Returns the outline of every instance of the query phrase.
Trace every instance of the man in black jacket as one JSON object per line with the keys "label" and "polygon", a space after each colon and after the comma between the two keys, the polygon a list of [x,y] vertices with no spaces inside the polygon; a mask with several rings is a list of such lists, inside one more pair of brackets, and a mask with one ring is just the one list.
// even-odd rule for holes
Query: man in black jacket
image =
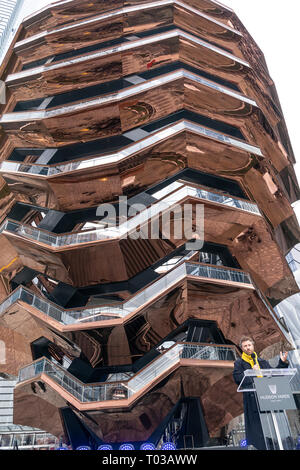
{"label": "man in black jacket", "polygon": [[[248,445],[252,445],[259,450],[266,450],[265,442],[260,419],[259,412],[255,395],[255,392],[245,392],[243,395],[244,411],[245,423],[246,437]],[[240,384],[244,376],[244,371],[251,368],[255,370],[266,369],[270,369],[272,368],[266,360],[259,358],[254,350],[254,342],[252,338],[247,336],[243,336],[240,341],[239,345],[243,352],[242,357],[236,360],[234,365],[233,378],[237,385]],[[287,360],[287,352],[280,352],[280,359],[277,368],[287,368],[289,364]],[[246,378],[244,382],[247,381],[252,385],[252,378]]]}

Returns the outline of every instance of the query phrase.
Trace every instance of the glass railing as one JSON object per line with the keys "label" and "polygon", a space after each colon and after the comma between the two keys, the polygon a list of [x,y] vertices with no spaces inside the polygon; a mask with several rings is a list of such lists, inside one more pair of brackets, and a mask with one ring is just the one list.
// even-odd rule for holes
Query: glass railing
{"label": "glass railing", "polygon": [[248,274],[242,271],[226,269],[218,267],[211,266],[207,266],[204,264],[198,264],[186,263],[186,274],[189,276],[204,277],[217,280],[221,280],[240,283],[247,284],[251,284],[250,278]]}
{"label": "glass railing", "polygon": [[[80,48],[63,51],[54,55],[45,57],[41,59],[34,60],[23,65],[21,71],[32,69],[39,66],[53,64],[58,62],[64,67],[68,60],[80,57],[86,56],[91,53],[107,49],[113,47],[117,47],[124,42],[133,41],[141,39],[149,36],[153,37],[157,34],[175,29],[180,30],[180,28],[173,23],[170,23],[164,27],[162,32],[160,27],[154,29],[139,31],[136,35],[124,36],[120,36],[106,41],[102,41],[95,43],[94,41],[90,44],[84,45]],[[193,31],[192,35],[202,40],[201,35],[194,31]],[[230,53],[233,52],[222,44],[221,49],[225,50]],[[237,33],[241,35],[238,31]]]}
{"label": "glass railing", "polygon": [[262,156],[260,148],[253,146],[242,141],[203,126],[184,120],[180,121],[180,122],[162,129],[137,142],[125,147],[120,151],[100,156],[86,160],[78,160],[67,164],[63,163],[58,165],[52,166],[22,163],[10,161],[6,161],[0,162],[0,172],[19,173],[26,173],[39,175],[39,177],[48,177],[71,172],[84,170],[110,164],[115,164],[120,162],[151,146],[155,145],[164,140],[172,137],[183,131],[190,131],[197,135],[207,137],[217,141],[240,149],[247,152]]}
{"label": "glass railing", "polygon": [[[75,104],[80,101],[86,102],[88,107],[89,102],[101,96],[118,98],[122,90],[130,88],[130,94],[135,91],[134,85],[130,82],[128,77],[128,80],[120,81],[120,79],[113,80],[111,83],[111,88],[108,93],[107,83],[90,86],[56,95],[47,97],[40,98],[37,100],[22,101],[18,103],[21,113],[33,111],[39,109],[45,110],[54,109],[59,109],[71,103]],[[215,90],[256,107],[256,102],[235,90],[221,84],[212,79],[208,79],[202,76],[202,72],[187,70],[189,69],[183,63],[174,70],[168,70],[168,75],[158,67],[151,72],[151,78],[145,77],[145,72],[142,81],[145,84],[157,77],[164,79],[167,75],[170,79],[176,80],[180,78],[187,78],[204,86]],[[13,114],[20,112],[14,107]],[[40,105],[46,100],[47,102],[41,108]]]}
{"label": "glass railing", "polygon": [[177,5],[182,7],[194,14],[205,18],[212,22],[221,26],[231,31],[240,36],[241,36],[241,33],[235,29],[223,23],[180,1],[176,0],[161,0],[157,1],[153,1],[143,5],[138,5],[128,6],[111,11],[92,18],[86,19],[77,23],[60,27],[51,31],[45,31],[29,37],[17,42],[14,49],[16,49],[42,38],[48,35],[58,35],[61,33],[65,34],[69,31],[88,25],[90,26],[98,23],[103,20],[107,20],[122,15],[126,15],[138,10],[145,10],[150,8],[159,7],[167,5]]}
{"label": "glass railing", "polygon": [[66,391],[82,403],[91,402],[100,402],[111,400],[129,399],[139,392],[145,387],[156,381],[169,370],[177,364],[183,359],[193,360],[234,361],[237,357],[236,351],[234,346],[223,346],[207,344],[191,343],[177,343],[163,353],[126,381],[118,382],[107,382],[95,384],[85,384],[80,381],[69,373],[62,367],[49,361],[48,359],[44,358],[22,368],[19,372],[18,383],[33,379],[44,373]]}
{"label": "glass railing", "polygon": [[78,101],[72,104],[66,104],[53,109],[33,110],[7,113],[3,114],[0,122],[12,122],[36,119],[44,119],[53,118],[69,112],[75,112],[96,106],[102,106],[114,102],[129,98],[141,93],[148,91],[174,81],[185,78],[201,84],[209,88],[211,88],[254,106],[256,106],[256,102],[239,93],[203,78],[191,72],[182,69],[150,79],[136,85],[131,86],[112,93],[90,99]]}
{"label": "glass railing", "polygon": [[[28,16],[26,16],[24,21],[26,22],[31,19],[33,19],[37,16],[46,11],[50,9],[54,10],[57,6],[62,7],[66,4],[70,3],[74,0],[65,0],[63,1],[55,2],[50,5],[52,6],[47,5],[33,13]],[[216,4],[227,10],[232,11],[234,11],[229,7],[216,0],[211,0],[211,2]],[[213,21],[218,21],[216,20],[215,20],[210,17],[209,18]],[[198,14],[200,14],[200,13],[197,9]]]}
{"label": "glass railing", "polygon": [[160,296],[165,292],[187,276],[192,276],[214,280],[224,281],[243,284],[252,286],[252,282],[250,276],[245,272],[228,268],[184,261],[176,267],[160,277],[128,300],[114,305],[103,305],[71,310],[66,310],[58,306],[36,294],[26,287],[20,286],[6,298],[6,300],[0,304],[0,315],[2,315],[14,304],[19,301],[23,302],[44,314],[64,325],[75,325],[79,323],[104,321],[122,319],[142,308]]}
{"label": "glass railing", "polygon": [[117,53],[121,53],[140,47],[146,46],[155,42],[160,42],[172,38],[177,37],[191,41],[197,46],[200,46],[213,51],[219,54],[227,57],[235,61],[240,63],[250,69],[250,64],[241,59],[225,51],[224,49],[216,47],[209,43],[179,29],[174,30],[165,32],[156,35],[135,40],[121,44],[117,46],[103,49],[99,51],[70,59],[63,62],[46,64],[12,74],[7,77],[6,82],[8,85],[16,80],[23,79],[29,79],[33,76],[58,69],[60,69],[65,66],[76,65],[88,60],[90,61],[111,55]]}
{"label": "glass railing", "polygon": [[0,226],[0,233],[5,231],[13,233],[25,238],[57,248],[104,240],[125,238],[129,237],[137,228],[143,226],[175,205],[179,205],[181,201],[189,197],[195,198],[204,201],[209,201],[245,211],[256,215],[260,215],[257,205],[253,203],[205,190],[182,184],[178,190],[149,207],[143,210],[135,216],[130,218],[116,227],[101,228],[88,231],[70,233],[57,235],[49,232],[8,219]]}
{"label": "glass railing", "polygon": [[52,435],[45,432],[33,429],[24,431],[16,431],[12,432],[4,428],[1,432],[0,428],[0,450],[11,450],[15,449],[17,444],[19,450],[37,450],[41,448],[49,450],[59,446],[59,439]]}

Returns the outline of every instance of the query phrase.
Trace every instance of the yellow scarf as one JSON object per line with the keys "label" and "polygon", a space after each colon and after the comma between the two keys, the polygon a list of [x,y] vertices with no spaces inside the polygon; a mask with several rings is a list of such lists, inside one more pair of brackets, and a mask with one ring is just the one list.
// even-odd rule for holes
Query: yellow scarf
{"label": "yellow scarf", "polygon": [[[247,355],[244,351],[242,354],[242,358],[243,360],[251,365],[251,369],[256,363],[260,369],[260,367],[257,359],[257,355],[254,351],[255,359],[255,360],[250,356],[252,355]],[[262,375],[257,375],[257,377],[262,377]]]}

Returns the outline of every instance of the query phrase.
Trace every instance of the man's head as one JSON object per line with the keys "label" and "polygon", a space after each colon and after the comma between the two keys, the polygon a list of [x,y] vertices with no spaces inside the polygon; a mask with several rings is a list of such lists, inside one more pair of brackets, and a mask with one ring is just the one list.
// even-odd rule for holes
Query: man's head
{"label": "man's head", "polygon": [[254,351],[254,341],[251,337],[247,336],[242,336],[240,340],[240,341],[239,345],[243,352],[244,352],[249,355],[251,355]]}

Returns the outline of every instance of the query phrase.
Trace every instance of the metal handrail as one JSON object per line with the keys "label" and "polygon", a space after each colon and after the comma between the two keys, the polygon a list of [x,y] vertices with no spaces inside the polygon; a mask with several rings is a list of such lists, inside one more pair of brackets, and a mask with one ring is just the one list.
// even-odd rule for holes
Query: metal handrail
{"label": "metal handrail", "polygon": [[[178,6],[183,7],[192,13],[208,19],[212,22],[240,36],[243,34],[233,27],[218,20],[185,3],[178,0],[153,0],[145,5],[137,5],[125,6],[112,11],[108,11],[94,17],[81,20],[74,24],[60,25],[55,29],[48,31],[47,30],[24,39],[17,42],[16,47],[17,48],[23,45],[44,37],[49,35],[62,33],[69,30],[98,22],[103,19],[106,20],[113,17],[130,13],[142,8],[143,10],[157,6],[177,4]],[[234,57],[231,53],[218,46],[214,46],[211,43],[211,46],[222,51],[230,57]]]}
{"label": "metal handrail", "polygon": [[262,156],[260,148],[249,144],[241,140],[229,136],[208,128],[184,119],[176,123],[152,133],[148,136],[123,148],[119,151],[98,156],[94,158],[86,159],[82,160],[78,159],[69,163],[62,163],[55,165],[44,165],[33,163],[32,164],[9,161],[4,161],[0,162],[0,172],[6,172],[4,171],[15,173],[34,174],[40,177],[48,177],[55,176],[67,173],[71,173],[110,164],[117,163],[136,154],[136,153],[145,149],[175,135],[185,130],[193,132],[201,136],[204,136],[254,154]]}
{"label": "metal handrail", "polygon": [[178,204],[186,198],[191,197],[201,200],[205,200],[255,214],[256,215],[261,215],[256,204],[203,189],[196,188],[192,186],[182,185],[178,190],[156,202],[133,217],[130,218],[116,227],[101,228],[88,231],[78,232],[72,232],[64,234],[56,234],[15,221],[10,219],[6,219],[0,228],[0,233],[5,231],[14,233],[25,238],[28,238],[55,248],[66,247],[79,244],[126,237],[139,226],[144,225],[158,215],[168,210],[176,204]]}
{"label": "metal handrail", "polygon": [[63,309],[39,296],[26,287],[20,286],[6,298],[6,300],[0,304],[0,315],[4,314],[14,303],[21,301],[35,308],[44,314],[54,319],[64,325],[76,324],[83,322],[90,322],[112,320],[124,318],[135,311],[142,308],[147,304],[155,299],[165,291],[176,285],[179,281],[188,276],[193,276],[211,279],[222,280],[252,285],[251,277],[245,272],[235,269],[192,262],[185,261],[180,264],[161,276],[156,280],[128,300],[119,303],[112,306],[106,305],[90,308],[85,307],[73,310]]}
{"label": "metal handrail", "polygon": [[237,357],[235,346],[227,345],[222,346],[202,343],[185,343],[177,343],[161,354],[126,381],[118,382],[105,382],[93,384],[85,384],[72,375],[59,365],[53,363],[44,357],[20,369],[18,379],[18,384],[30,380],[34,379],[44,373],[78,400],[83,403],[90,402],[100,402],[110,400],[128,399],[159,378],[166,373],[183,359],[196,360],[206,360],[234,361]]}

